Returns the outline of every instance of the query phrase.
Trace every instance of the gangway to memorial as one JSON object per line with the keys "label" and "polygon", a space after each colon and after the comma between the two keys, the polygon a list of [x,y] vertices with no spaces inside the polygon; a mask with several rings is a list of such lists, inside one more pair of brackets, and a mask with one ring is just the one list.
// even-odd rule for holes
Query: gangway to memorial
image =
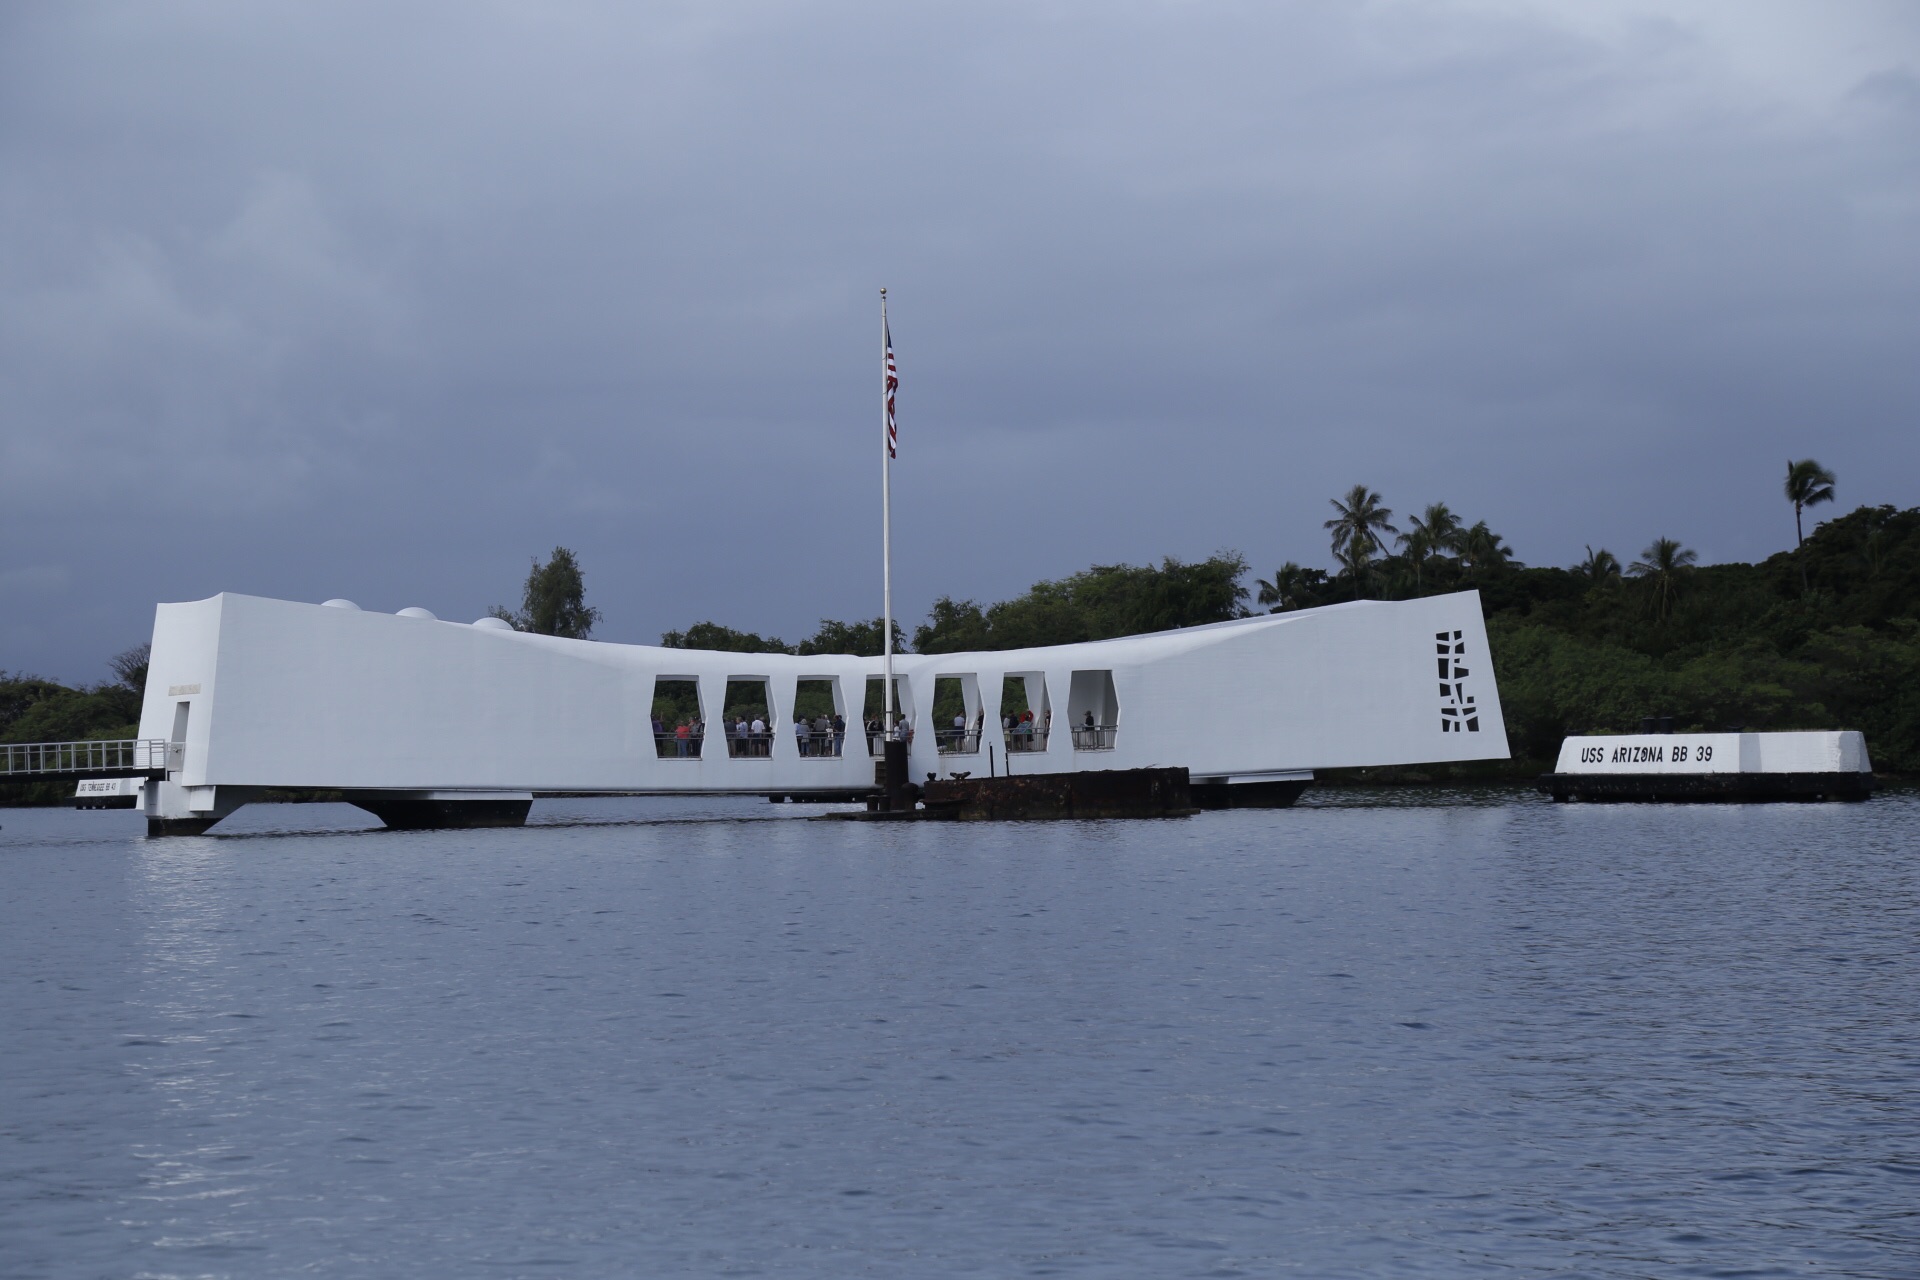
{"label": "gangway to memorial", "polygon": [[184,744],[158,739],[132,739],[23,744],[0,744],[0,782],[59,782],[92,779],[138,778],[153,781],[165,780],[170,769],[179,769],[184,759]]}

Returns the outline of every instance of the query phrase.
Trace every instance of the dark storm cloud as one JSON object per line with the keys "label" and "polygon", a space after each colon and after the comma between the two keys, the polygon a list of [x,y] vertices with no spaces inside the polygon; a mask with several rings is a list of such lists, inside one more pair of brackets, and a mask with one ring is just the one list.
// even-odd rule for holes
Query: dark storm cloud
{"label": "dark storm cloud", "polygon": [[939,590],[996,598],[1089,563],[1241,548],[1264,570],[1285,557],[1323,564],[1326,496],[1365,480],[1402,510],[1439,499],[1495,525],[1530,562],[1570,562],[1588,542],[1626,554],[1667,533],[1716,558],[1765,556],[1787,536],[1776,472],[1809,453],[1840,472],[1843,501],[1913,502],[1920,309],[1920,34],[1903,6],[1642,5],[1521,3],[867,7],[861,6],[44,6],[0,19],[0,665],[81,679],[144,632],[151,603],[228,589],[469,617],[514,595],[529,557],[562,542],[581,553],[608,638],[645,640],[704,616],[798,638],[818,619],[877,608],[877,296],[889,284],[903,372],[897,595],[910,621]]}

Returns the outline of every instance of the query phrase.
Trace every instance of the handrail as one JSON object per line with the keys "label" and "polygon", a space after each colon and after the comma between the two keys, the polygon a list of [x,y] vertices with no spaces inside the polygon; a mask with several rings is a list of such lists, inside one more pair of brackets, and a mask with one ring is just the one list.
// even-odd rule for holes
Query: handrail
{"label": "handrail", "polygon": [[[869,725],[864,731],[871,757],[876,760],[884,759],[884,745],[889,735],[880,728]],[[914,726],[910,720],[903,718],[897,722],[894,735],[911,746],[916,736]]]}
{"label": "handrail", "polygon": [[1075,750],[1114,750],[1117,726],[1112,724],[1097,724],[1073,726],[1073,745]]}
{"label": "handrail", "polygon": [[846,730],[828,728],[823,732],[818,726],[810,726],[804,737],[796,730],[794,737],[798,745],[800,757],[807,759],[834,759],[843,757]]}
{"label": "handrail", "polygon": [[700,759],[704,734],[703,730],[691,730],[686,736],[679,736],[674,730],[665,730],[655,734],[657,759]]}
{"label": "handrail", "polygon": [[161,739],[132,739],[19,744],[0,744],[0,777],[24,777],[40,774],[135,770],[162,772],[180,767],[181,746]]}
{"label": "handrail", "polygon": [[937,731],[936,738],[937,753],[942,755],[955,754],[978,754],[981,734],[975,729],[948,728]]}

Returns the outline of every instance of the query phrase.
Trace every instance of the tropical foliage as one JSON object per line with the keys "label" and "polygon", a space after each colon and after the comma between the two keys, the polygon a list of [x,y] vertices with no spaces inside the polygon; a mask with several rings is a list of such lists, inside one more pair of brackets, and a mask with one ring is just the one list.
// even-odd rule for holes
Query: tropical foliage
{"label": "tropical foliage", "polygon": [[1796,524],[1796,547],[1803,545],[1805,540],[1802,525],[1802,513],[1805,508],[1834,500],[1836,477],[1812,458],[1798,461],[1789,461],[1784,487],[1785,496],[1793,504]]}
{"label": "tropical foliage", "polygon": [[1677,540],[1663,537],[1656,539],[1627,570],[1631,576],[1645,580],[1652,591],[1654,612],[1663,621],[1669,616],[1682,579],[1697,563],[1697,553],[1690,549],[1683,548]]}
{"label": "tropical foliage", "polygon": [[1272,612],[1282,612],[1305,607],[1327,591],[1329,580],[1327,572],[1317,569],[1305,568],[1292,561],[1286,561],[1271,579],[1256,579],[1257,602],[1272,607]]}
{"label": "tropical foliage", "polygon": [[1344,498],[1330,499],[1337,515],[1322,526],[1331,532],[1331,550],[1358,592],[1363,594],[1373,577],[1372,562],[1373,556],[1384,549],[1384,535],[1399,532],[1391,523],[1392,511],[1382,505],[1380,495],[1363,485],[1355,485]]}
{"label": "tropical foliage", "polygon": [[710,621],[694,623],[684,631],[670,631],[662,634],[660,642],[663,647],[746,653],[792,653],[794,648],[776,637],[766,638],[755,633],[739,631]]}
{"label": "tropical foliage", "polygon": [[941,597],[914,636],[914,650],[921,653],[999,650],[1084,641],[1205,624],[1245,616],[1246,588],[1238,581],[1249,570],[1246,561],[1236,553],[1223,552],[1194,564],[1167,557],[1159,567],[1122,565],[1097,566],[1062,580],[1037,582],[1022,596],[984,608],[974,601]]}
{"label": "tropical foliage", "polygon": [[589,639],[593,625],[601,619],[600,611],[584,604],[584,576],[575,555],[568,548],[556,546],[546,564],[535,560],[524,585],[522,606],[517,612],[495,605],[489,613],[508,622],[517,630],[575,639]]}
{"label": "tropical foliage", "polygon": [[[882,652],[882,623],[878,617],[869,620],[852,622],[823,619],[815,635],[797,645],[790,645],[777,637],[763,637],[755,633],[738,631],[710,621],[695,623],[684,631],[669,631],[662,634],[660,643],[665,647],[749,653],[814,654],[850,654],[858,656],[880,656]],[[892,626],[894,652],[906,652],[904,633],[897,619]]]}

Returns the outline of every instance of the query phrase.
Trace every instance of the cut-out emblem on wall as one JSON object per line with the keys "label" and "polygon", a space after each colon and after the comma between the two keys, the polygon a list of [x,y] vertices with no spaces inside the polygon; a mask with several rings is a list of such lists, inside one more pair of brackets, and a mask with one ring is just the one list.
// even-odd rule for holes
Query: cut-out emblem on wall
{"label": "cut-out emblem on wall", "polygon": [[1437,665],[1441,700],[1441,727],[1443,732],[1478,732],[1480,727],[1478,711],[1473,696],[1467,692],[1465,681],[1470,672],[1464,662],[1465,648],[1461,630],[1436,632]]}

